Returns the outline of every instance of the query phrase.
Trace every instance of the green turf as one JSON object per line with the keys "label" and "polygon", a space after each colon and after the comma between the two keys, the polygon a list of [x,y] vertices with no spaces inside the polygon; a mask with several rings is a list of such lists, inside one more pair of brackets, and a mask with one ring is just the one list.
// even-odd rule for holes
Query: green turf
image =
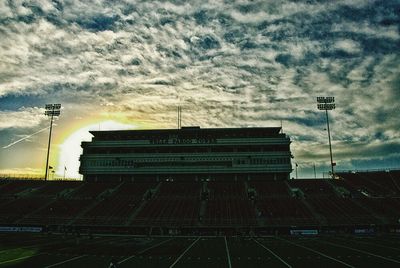
{"label": "green turf", "polygon": [[35,249],[14,248],[14,249],[5,250],[3,249],[0,253],[0,266],[15,265],[18,263],[23,262],[28,258],[29,258],[37,254],[37,250]]}

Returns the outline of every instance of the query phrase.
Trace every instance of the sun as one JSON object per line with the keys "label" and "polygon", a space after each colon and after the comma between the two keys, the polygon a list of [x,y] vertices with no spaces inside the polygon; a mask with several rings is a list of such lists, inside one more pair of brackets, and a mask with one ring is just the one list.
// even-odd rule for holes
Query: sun
{"label": "sun", "polygon": [[81,142],[84,141],[91,141],[92,136],[88,131],[95,130],[118,130],[137,129],[139,126],[132,124],[126,124],[118,122],[111,120],[103,121],[96,124],[92,124],[81,128],[74,132],[66,138],[64,142],[60,145],[59,150],[59,158],[56,173],[58,177],[64,177],[64,173],[66,178],[81,178],[81,175],[79,173],[79,164],[80,166],[79,158],[82,153]]}

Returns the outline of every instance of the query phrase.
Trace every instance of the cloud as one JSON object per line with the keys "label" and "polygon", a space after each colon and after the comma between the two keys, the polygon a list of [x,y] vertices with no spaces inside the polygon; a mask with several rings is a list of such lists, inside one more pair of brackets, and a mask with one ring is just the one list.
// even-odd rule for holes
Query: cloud
{"label": "cloud", "polygon": [[[316,109],[316,96],[334,95],[337,101],[337,109],[330,114],[333,128],[332,134],[335,142],[344,142],[345,146],[338,147],[339,155],[348,161],[356,157],[345,148],[359,152],[361,146],[367,147],[369,142],[380,141],[381,153],[388,149],[389,139],[399,139],[397,116],[399,92],[399,5],[398,1],[251,1],[226,2],[222,1],[140,1],[133,3],[129,1],[109,1],[41,0],[37,1],[3,1],[0,5],[0,32],[3,37],[0,41],[0,104],[1,129],[33,127],[41,125],[42,115],[31,118],[26,107],[41,107],[48,102],[62,102],[64,107],[78,109],[83,117],[91,117],[95,114],[122,115],[129,120],[141,120],[155,126],[175,128],[176,106],[182,104],[184,124],[200,125],[204,127],[277,126],[283,121],[287,133],[296,141],[292,146],[296,156],[311,160],[323,152],[317,144],[326,144],[326,134],[323,130],[325,122],[324,114]],[[65,120],[72,120],[72,113],[65,111]],[[311,152],[306,147],[316,145]],[[9,117],[17,120],[4,122]],[[362,146],[351,145],[360,141]]]}
{"label": "cloud", "polygon": [[10,128],[33,128],[41,124],[41,123],[45,118],[44,114],[44,110],[36,107],[33,108],[29,107],[23,107],[16,111],[0,111],[0,130]]}

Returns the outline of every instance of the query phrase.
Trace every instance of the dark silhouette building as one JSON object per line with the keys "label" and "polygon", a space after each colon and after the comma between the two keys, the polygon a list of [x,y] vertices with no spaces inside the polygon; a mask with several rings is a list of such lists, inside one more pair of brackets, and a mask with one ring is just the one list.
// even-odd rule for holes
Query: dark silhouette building
{"label": "dark silhouette building", "polygon": [[262,179],[287,180],[292,169],[291,163],[290,138],[282,132],[280,127],[246,128],[217,128],[183,127],[179,129],[101,131],[90,131],[93,137],[91,142],[82,142],[83,153],[80,158],[80,171],[85,181],[117,181],[126,180],[130,181],[145,180],[241,180]]}

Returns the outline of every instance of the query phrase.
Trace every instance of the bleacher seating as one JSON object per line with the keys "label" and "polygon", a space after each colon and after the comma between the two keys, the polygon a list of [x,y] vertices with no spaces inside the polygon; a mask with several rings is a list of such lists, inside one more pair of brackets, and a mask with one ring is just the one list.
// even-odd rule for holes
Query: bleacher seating
{"label": "bleacher seating", "polygon": [[318,224],[317,220],[313,216],[301,199],[287,197],[289,198],[266,198],[257,200],[256,205],[258,212],[258,218],[259,218],[269,225],[296,225],[300,224],[307,225],[314,225]]}
{"label": "bleacher seating", "polygon": [[316,197],[314,196],[324,197],[335,196],[335,193],[332,187],[328,182],[327,180],[321,179],[315,180],[317,179],[299,179],[297,180],[289,180],[288,183],[291,188],[298,188],[304,193],[305,197],[310,196]]}
{"label": "bleacher seating", "polygon": [[388,196],[400,196],[400,186],[398,182],[395,178],[397,176],[392,176],[391,172],[368,172],[363,174],[367,179],[373,183],[378,185],[381,188],[383,188],[383,194],[385,194]]}
{"label": "bleacher seating", "polygon": [[166,181],[161,183],[157,193],[155,193],[152,199],[146,201],[146,202],[133,221],[132,224],[141,225],[157,224],[168,225],[177,225],[181,226],[190,225],[194,225],[198,218],[200,203],[200,197],[202,184],[199,182],[168,182]]}
{"label": "bleacher seating", "polygon": [[230,227],[235,228],[239,226],[255,227],[276,226],[329,226],[398,224],[400,219],[400,171],[380,172],[347,172],[339,174],[340,180],[310,179],[281,181],[249,180],[245,178],[237,181],[188,181],[182,180],[172,181],[102,182],[104,183],[68,181],[2,180],[0,184],[0,224],[13,225],[52,225],[154,227],[168,226],[205,228],[214,227]]}
{"label": "bleacher seating", "polygon": [[256,192],[258,196],[263,198],[276,197],[288,197],[290,196],[289,189],[285,182],[283,181],[250,181],[248,184],[250,188],[255,189]]}
{"label": "bleacher seating", "polygon": [[105,192],[105,191],[109,191],[115,188],[119,183],[110,183],[98,182],[100,183],[94,182],[89,182],[84,184],[80,187],[75,190],[70,196],[71,198],[90,199],[94,199],[99,195]]}
{"label": "bleacher seating", "polygon": [[343,179],[333,179],[335,180],[331,180],[328,182],[336,188],[336,189],[341,190],[338,192],[342,192],[342,197],[346,196],[347,197],[359,197],[363,196],[361,192],[356,188]]}
{"label": "bleacher seating", "polygon": [[371,196],[378,197],[396,196],[400,196],[400,192],[399,185],[389,172],[379,171],[381,172],[359,172],[339,173],[339,176],[343,178],[349,185],[355,188],[359,191]]}
{"label": "bleacher seating", "polygon": [[37,195],[47,195],[49,196],[56,195],[68,189],[72,190],[82,185],[83,183],[79,181],[66,181],[61,183],[57,181],[49,181],[40,188],[34,193]]}
{"label": "bleacher seating", "polygon": [[33,180],[14,180],[7,183],[6,183],[1,187],[0,188],[0,195],[12,195],[24,192],[25,191],[31,191],[35,189],[39,188],[44,185],[45,181]]}
{"label": "bleacher seating", "polygon": [[0,223],[13,223],[18,220],[22,218],[27,214],[36,210],[40,208],[48,202],[48,198],[44,197],[36,197],[32,197],[20,198],[16,198],[7,202],[0,204]]}
{"label": "bleacher seating", "polygon": [[247,199],[248,197],[247,192],[246,194],[245,189],[244,182],[239,182],[241,181],[235,182],[220,182],[211,181],[213,182],[208,182],[207,187],[209,189],[209,193],[210,199],[223,199],[228,198]]}
{"label": "bleacher seating", "polygon": [[215,198],[217,199],[208,200],[206,212],[202,220],[202,223],[207,226],[223,226],[242,225],[247,226],[252,225],[256,225],[256,220],[254,207],[250,201],[241,199],[229,198],[221,199],[223,198]]}
{"label": "bleacher seating", "polygon": [[351,198],[311,198],[306,200],[315,210],[319,214],[323,216],[327,221],[327,223],[332,225],[349,224],[366,224],[379,223],[379,220],[377,219],[369,212],[362,207],[356,204],[356,202]]}
{"label": "bleacher seating", "polygon": [[360,198],[356,200],[364,207],[369,209],[368,210],[372,212],[379,217],[387,221],[387,223],[394,224],[398,223],[400,219],[400,198]]}
{"label": "bleacher seating", "polygon": [[199,197],[200,195],[201,187],[201,183],[197,182],[190,182],[192,183],[184,182],[163,182],[160,187],[159,191],[157,195],[158,197],[179,198],[188,198]]}
{"label": "bleacher seating", "polygon": [[82,225],[88,225],[92,224],[101,225],[119,225],[124,224],[129,216],[140,204],[146,192],[156,186],[156,183],[145,183],[123,183],[111,196],[107,196],[91,209],[79,218],[75,223]]}
{"label": "bleacher seating", "polygon": [[29,216],[29,217],[23,219],[22,223],[58,224],[67,224],[73,219],[82,211],[90,205],[90,203],[83,199],[72,199],[58,198]]}
{"label": "bleacher seating", "polygon": [[197,220],[198,216],[200,203],[199,199],[189,198],[182,199],[168,198],[163,198],[161,199],[155,199],[148,202],[139,213],[135,219],[132,223],[134,225],[143,225],[182,226],[193,226]]}
{"label": "bleacher seating", "polygon": [[206,225],[256,225],[255,209],[253,204],[245,190],[245,186],[244,182],[214,182],[208,182],[207,187],[209,193],[205,213],[202,219],[202,223]]}

